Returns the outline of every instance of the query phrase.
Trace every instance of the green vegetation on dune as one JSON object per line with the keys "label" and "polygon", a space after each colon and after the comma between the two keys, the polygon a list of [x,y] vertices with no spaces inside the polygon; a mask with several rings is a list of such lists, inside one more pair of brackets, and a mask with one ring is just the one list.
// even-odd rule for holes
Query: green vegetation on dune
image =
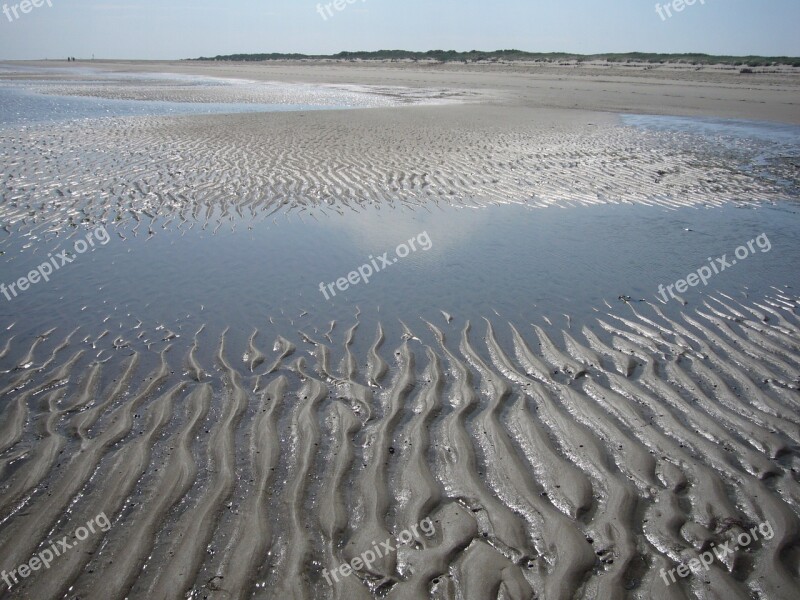
{"label": "green vegetation on dune", "polygon": [[539,61],[544,62],[577,61],[581,62],[603,60],[614,63],[637,62],[657,64],[678,63],[697,65],[706,65],[719,64],[750,67],[788,65],[800,68],[800,58],[796,57],[726,56],[719,56],[695,53],[671,54],[645,53],[639,52],[584,55],[558,52],[544,53],[534,53],[511,49],[509,50],[460,52],[451,50],[433,50],[425,52],[417,52],[401,50],[382,50],[371,52],[342,52],[332,55],[315,55],[272,53],[264,54],[243,54],[221,55],[213,57],[203,57],[193,60],[233,61],[305,60],[392,60],[433,61],[442,63],[455,62]]}

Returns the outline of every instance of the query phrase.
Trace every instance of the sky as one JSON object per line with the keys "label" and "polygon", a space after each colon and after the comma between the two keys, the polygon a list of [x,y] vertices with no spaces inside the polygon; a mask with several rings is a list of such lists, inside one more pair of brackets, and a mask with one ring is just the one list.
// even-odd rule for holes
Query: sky
{"label": "sky", "polygon": [[[423,51],[432,49],[473,50],[517,49],[538,52],[562,51],[588,54],[606,52],[696,52],[731,55],[800,56],[800,0],[696,0],[679,11],[662,9],[660,17],[653,0],[350,0],[337,0],[341,9],[311,0],[143,0],[136,1],[38,0],[39,8],[17,0],[0,0],[0,60],[76,57],[87,58],[167,60],[236,53],[290,52],[321,54],[362,50],[399,49]],[[692,0],[671,0],[663,5]]]}

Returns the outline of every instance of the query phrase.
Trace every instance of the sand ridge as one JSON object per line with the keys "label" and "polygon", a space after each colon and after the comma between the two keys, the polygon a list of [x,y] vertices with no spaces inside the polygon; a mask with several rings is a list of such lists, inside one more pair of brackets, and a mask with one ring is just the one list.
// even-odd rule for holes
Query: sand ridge
{"label": "sand ridge", "polygon": [[[654,305],[640,304],[605,314],[581,331],[501,323],[419,323],[399,339],[379,331],[369,352],[393,368],[373,373],[348,350],[353,336],[373,336],[356,322],[325,343],[309,332],[290,355],[279,340],[271,350],[250,342],[266,360],[258,365],[230,358],[242,352],[206,329],[191,342],[216,345],[216,365],[203,364],[201,382],[180,369],[190,341],[99,362],[76,348],[74,336],[43,332],[54,347],[52,353],[8,341],[2,365],[34,363],[14,376],[7,388],[0,445],[3,449],[3,569],[25,562],[41,542],[102,507],[115,524],[106,535],[88,540],[91,552],[74,553],[54,564],[46,577],[26,579],[14,593],[23,598],[54,597],[70,590],[84,597],[122,598],[129,594],[178,599],[190,587],[210,597],[267,597],[283,586],[296,597],[364,597],[368,588],[406,599],[433,585],[434,595],[458,588],[470,599],[503,588],[513,597],[573,598],[575,594],[622,598],[633,585],[654,597],[678,597],[685,586],[703,586],[703,579],[739,598],[749,587],[771,598],[792,598],[794,582],[786,552],[800,544],[795,448],[800,440],[800,325],[795,314],[800,299],[780,291],[758,301],[715,296],[676,322]],[[775,527],[775,537],[731,558],[730,573],[717,563],[703,576],[667,588],[658,573],[766,519]],[[407,547],[329,589],[321,575],[427,515],[436,522],[437,537],[422,546]],[[135,390],[147,354],[153,370]],[[25,451],[36,430],[40,441]]]}
{"label": "sand ridge", "polygon": [[773,162],[767,175],[740,169],[760,148],[742,143],[722,154],[714,140],[680,133],[624,127],[610,115],[467,104],[435,107],[163,118],[149,117],[104,120],[89,129],[81,124],[26,126],[24,133],[5,132],[0,141],[0,152],[7,167],[0,181],[0,191],[8,200],[2,209],[6,225],[45,243],[83,223],[111,224],[124,236],[155,236],[159,231],[197,227],[215,231],[225,223],[235,228],[244,215],[253,220],[271,219],[282,214],[323,216],[373,206],[419,209],[429,205],[467,207],[514,203],[537,207],[629,203],[668,207],[717,206],[730,201],[780,200],[790,197],[785,181],[800,190],[800,180],[791,158]]}

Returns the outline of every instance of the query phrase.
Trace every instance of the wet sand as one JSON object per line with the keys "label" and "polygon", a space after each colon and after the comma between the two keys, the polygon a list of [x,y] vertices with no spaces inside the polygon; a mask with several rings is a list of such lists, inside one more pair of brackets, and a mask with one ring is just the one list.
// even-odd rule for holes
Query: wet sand
{"label": "wet sand", "polygon": [[[356,307],[346,319],[316,306],[307,326],[295,304],[241,328],[230,313],[200,313],[196,331],[180,329],[183,306],[166,307],[170,318],[122,328],[109,316],[130,299],[94,274],[79,283],[103,293],[81,308],[81,320],[67,320],[69,297],[45,314],[4,306],[0,354],[0,569],[8,572],[103,511],[113,524],[9,589],[0,580],[0,596],[12,598],[404,598],[411,599],[734,598],[795,599],[800,585],[800,330],[798,284],[788,265],[789,279],[756,289],[709,294],[684,306],[626,299],[589,306],[581,316],[530,309],[527,318],[504,319],[497,311],[469,321],[451,306],[439,306],[441,317],[404,321],[380,306]],[[85,228],[103,224],[130,253],[141,239],[178,239],[195,229],[244,231],[258,222],[290,217],[308,221],[375,210],[481,209],[511,202],[543,211],[625,203],[670,210],[770,203],[796,212],[796,148],[770,164],[770,176],[742,169],[739,157],[755,148],[745,141],[730,148],[683,133],[626,127],[615,113],[625,103],[635,112],[800,122],[796,74],[764,74],[765,84],[744,84],[738,74],[712,70],[621,73],[597,69],[567,76],[568,68],[448,67],[162,63],[105,67],[275,80],[453,90],[447,104],[257,114],[118,118],[2,129],[3,282],[10,279],[21,256],[40,255],[71,242]],[[775,533],[667,585],[665,574],[765,522]],[[230,100],[229,91],[158,90],[142,86],[138,97],[204,102]],[[389,539],[398,550],[329,585],[329,573]],[[429,517],[436,535],[403,545],[398,535]],[[155,260],[141,288],[170,286]],[[126,98],[133,88],[96,86],[93,96]],[[486,295],[513,298],[513,290],[486,289]],[[242,261],[281,261],[277,256],[241,256]]]}
{"label": "wet sand", "polygon": [[[540,108],[573,109],[619,113],[661,114],[761,120],[800,124],[800,104],[797,99],[800,88],[800,69],[788,67],[754,68],[755,74],[740,74],[741,67],[679,65],[621,64],[589,63],[584,65],[527,63],[475,64],[445,64],[396,62],[270,61],[265,63],[197,61],[79,61],[73,65],[73,70],[87,67],[125,73],[171,73],[267,82],[298,82],[314,84],[358,85],[461,89],[499,95],[495,103]],[[17,65],[49,67],[65,67],[64,61],[26,61]]]}
{"label": "wet sand", "polygon": [[[233,347],[226,336],[199,332],[186,352],[170,340],[161,351],[126,351],[99,362],[79,343],[80,335],[45,332],[30,345],[10,339],[3,350],[5,404],[0,435],[3,482],[2,568],[8,571],[28,560],[45,539],[57,539],[102,510],[114,526],[13,589],[13,597],[141,598],[180,598],[190,588],[202,597],[370,597],[370,589],[400,598],[493,597],[533,598],[712,597],[721,594],[744,598],[753,590],[768,598],[793,598],[795,593],[798,528],[797,446],[800,439],[800,327],[797,296],[777,291],[764,298],[745,302],[718,296],[673,321],[655,305],[639,304],[598,316],[591,327],[561,329],[491,321],[420,323],[397,337],[362,329],[359,320],[336,324],[333,335],[308,337],[299,345],[253,332],[247,347]],[[436,535],[330,587],[321,575],[428,517],[436,524]],[[766,521],[776,534],[675,585],[665,586],[661,573]],[[354,355],[349,348],[355,336],[371,344],[366,355]],[[197,360],[198,345],[214,351],[213,361]]]}

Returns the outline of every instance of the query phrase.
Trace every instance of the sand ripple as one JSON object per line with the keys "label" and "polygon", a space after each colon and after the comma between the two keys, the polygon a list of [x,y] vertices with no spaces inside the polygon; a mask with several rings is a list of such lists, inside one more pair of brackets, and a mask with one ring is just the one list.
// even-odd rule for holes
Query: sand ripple
{"label": "sand ripple", "polygon": [[[229,331],[199,330],[193,340],[173,340],[158,351],[119,348],[102,364],[86,351],[91,336],[45,332],[30,344],[3,338],[3,415],[0,428],[0,569],[13,570],[49,539],[57,538],[104,510],[115,525],[14,588],[14,597],[182,598],[190,591],[207,598],[370,598],[383,593],[392,598],[706,598],[709,590],[735,597],[795,598],[798,587],[800,427],[800,298],[778,291],[762,300],[742,303],[721,294],[675,319],[648,303],[629,304],[626,310],[607,312],[579,331],[498,321],[426,323],[369,330],[358,324],[329,329],[325,343],[306,334],[242,331],[243,347],[231,346]],[[438,531],[429,541],[405,547],[330,588],[322,575],[430,515]],[[776,533],[668,588],[659,574],[767,520]]]}
{"label": "sand ripple", "polygon": [[[742,168],[757,149],[746,145],[723,152],[711,141],[680,133],[620,127],[611,117],[576,112],[568,122],[563,112],[471,105],[452,106],[175,118],[136,118],[93,121],[90,128],[81,123],[31,126],[0,131],[0,155],[5,166],[0,179],[0,216],[7,230],[30,236],[33,243],[75,230],[83,223],[115,224],[121,236],[152,237],[162,230],[201,227],[215,232],[225,223],[234,229],[243,219],[261,220],[288,213],[317,217],[371,206],[420,209],[436,206],[471,207],[514,202],[534,206],[566,206],[611,203],[639,203],[666,207],[714,206],[731,201],[767,200],[791,197],[790,189],[800,189],[800,180],[791,157],[751,169]],[[490,126],[484,112],[495,113]]]}

